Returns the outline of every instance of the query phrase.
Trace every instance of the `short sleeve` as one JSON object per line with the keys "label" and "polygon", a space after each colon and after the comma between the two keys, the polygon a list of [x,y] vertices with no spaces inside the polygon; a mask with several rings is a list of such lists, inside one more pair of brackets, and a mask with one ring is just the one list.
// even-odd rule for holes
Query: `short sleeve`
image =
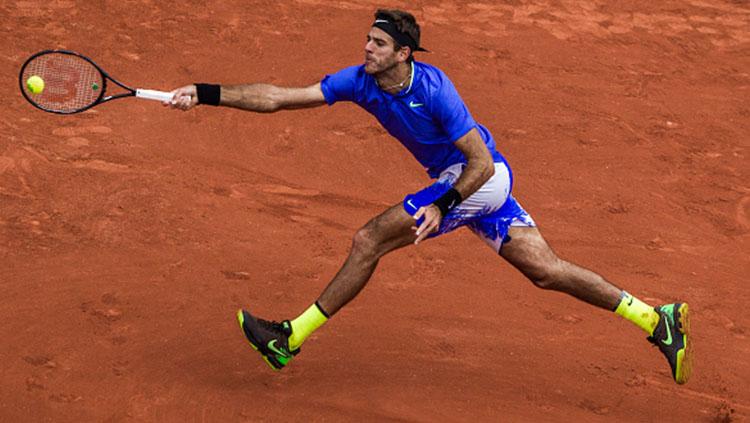
{"label": "short sleeve", "polygon": [[350,67],[343,69],[336,73],[327,75],[321,80],[321,89],[328,105],[332,105],[338,101],[354,101],[356,88],[358,83],[361,65]]}
{"label": "short sleeve", "polygon": [[442,127],[445,132],[448,136],[451,142],[454,142],[466,134],[477,125],[457,91],[452,82],[443,74],[442,82],[431,104],[433,105],[433,115]]}

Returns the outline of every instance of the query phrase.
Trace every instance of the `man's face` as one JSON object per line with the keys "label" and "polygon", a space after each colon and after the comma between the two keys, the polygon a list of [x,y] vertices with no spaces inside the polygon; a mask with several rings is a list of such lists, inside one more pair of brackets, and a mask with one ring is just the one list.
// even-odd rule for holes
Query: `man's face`
{"label": "man's face", "polygon": [[372,75],[377,74],[392,68],[401,61],[405,61],[407,57],[404,52],[405,48],[403,48],[399,51],[394,51],[394,41],[390,35],[378,28],[372,27],[367,36],[367,42],[365,46],[365,72]]}

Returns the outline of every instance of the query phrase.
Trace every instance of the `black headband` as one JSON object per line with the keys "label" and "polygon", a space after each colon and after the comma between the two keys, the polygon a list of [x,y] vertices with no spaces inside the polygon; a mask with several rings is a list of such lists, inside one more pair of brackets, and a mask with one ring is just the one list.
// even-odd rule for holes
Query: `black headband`
{"label": "black headband", "polygon": [[416,51],[428,52],[428,50],[418,46],[416,41],[407,33],[399,31],[393,23],[386,19],[382,18],[377,18],[373,24],[373,27],[376,27],[382,30],[392,37],[399,45],[409,47],[412,53]]}

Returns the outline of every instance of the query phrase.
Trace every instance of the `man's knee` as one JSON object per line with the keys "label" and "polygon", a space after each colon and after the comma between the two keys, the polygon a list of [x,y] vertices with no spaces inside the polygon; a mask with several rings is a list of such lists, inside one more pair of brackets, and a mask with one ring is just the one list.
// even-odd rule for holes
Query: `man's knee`
{"label": "man's knee", "polygon": [[373,229],[366,226],[359,229],[355,234],[353,238],[352,248],[353,252],[366,255],[375,255],[378,249],[379,243]]}
{"label": "man's knee", "polygon": [[529,278],[535,286],[541,289],[550,290],[556,289],[555,288],[558,280],[553,273],[541,273]]}
{"label": "man's knee", "polygon": [[564,277],[564,270],[563,272],[564,263],[559,259],[555,257],[553,260],[545,260],[545,262],[539,264],[532,270],[526,273],[527,278],[538,288],[548,290],[554,290],[558,288]]}

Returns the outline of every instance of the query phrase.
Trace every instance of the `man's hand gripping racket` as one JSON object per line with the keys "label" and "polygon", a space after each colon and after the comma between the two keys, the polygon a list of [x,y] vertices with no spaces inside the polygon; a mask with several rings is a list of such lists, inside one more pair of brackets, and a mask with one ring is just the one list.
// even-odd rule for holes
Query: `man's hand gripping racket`
{"label": "man's hand gripping racket", "polygon": [[[138,88],[134,89],[114,79],[90,59],[78,53],[65,50],[46,50],[34,54],[23,64],[19,76],[20,89],[24,97],[33,105],[43,111],[60,114],[72,114],[81,112],[97,105],[111,100],[130,97],[159,101],[166,105],[186,109],[190,103],[198,102],[196,96],[178,95],[178,91],[168,92]],[[108,81],[122,88],[124,92],[110,94]]]}

